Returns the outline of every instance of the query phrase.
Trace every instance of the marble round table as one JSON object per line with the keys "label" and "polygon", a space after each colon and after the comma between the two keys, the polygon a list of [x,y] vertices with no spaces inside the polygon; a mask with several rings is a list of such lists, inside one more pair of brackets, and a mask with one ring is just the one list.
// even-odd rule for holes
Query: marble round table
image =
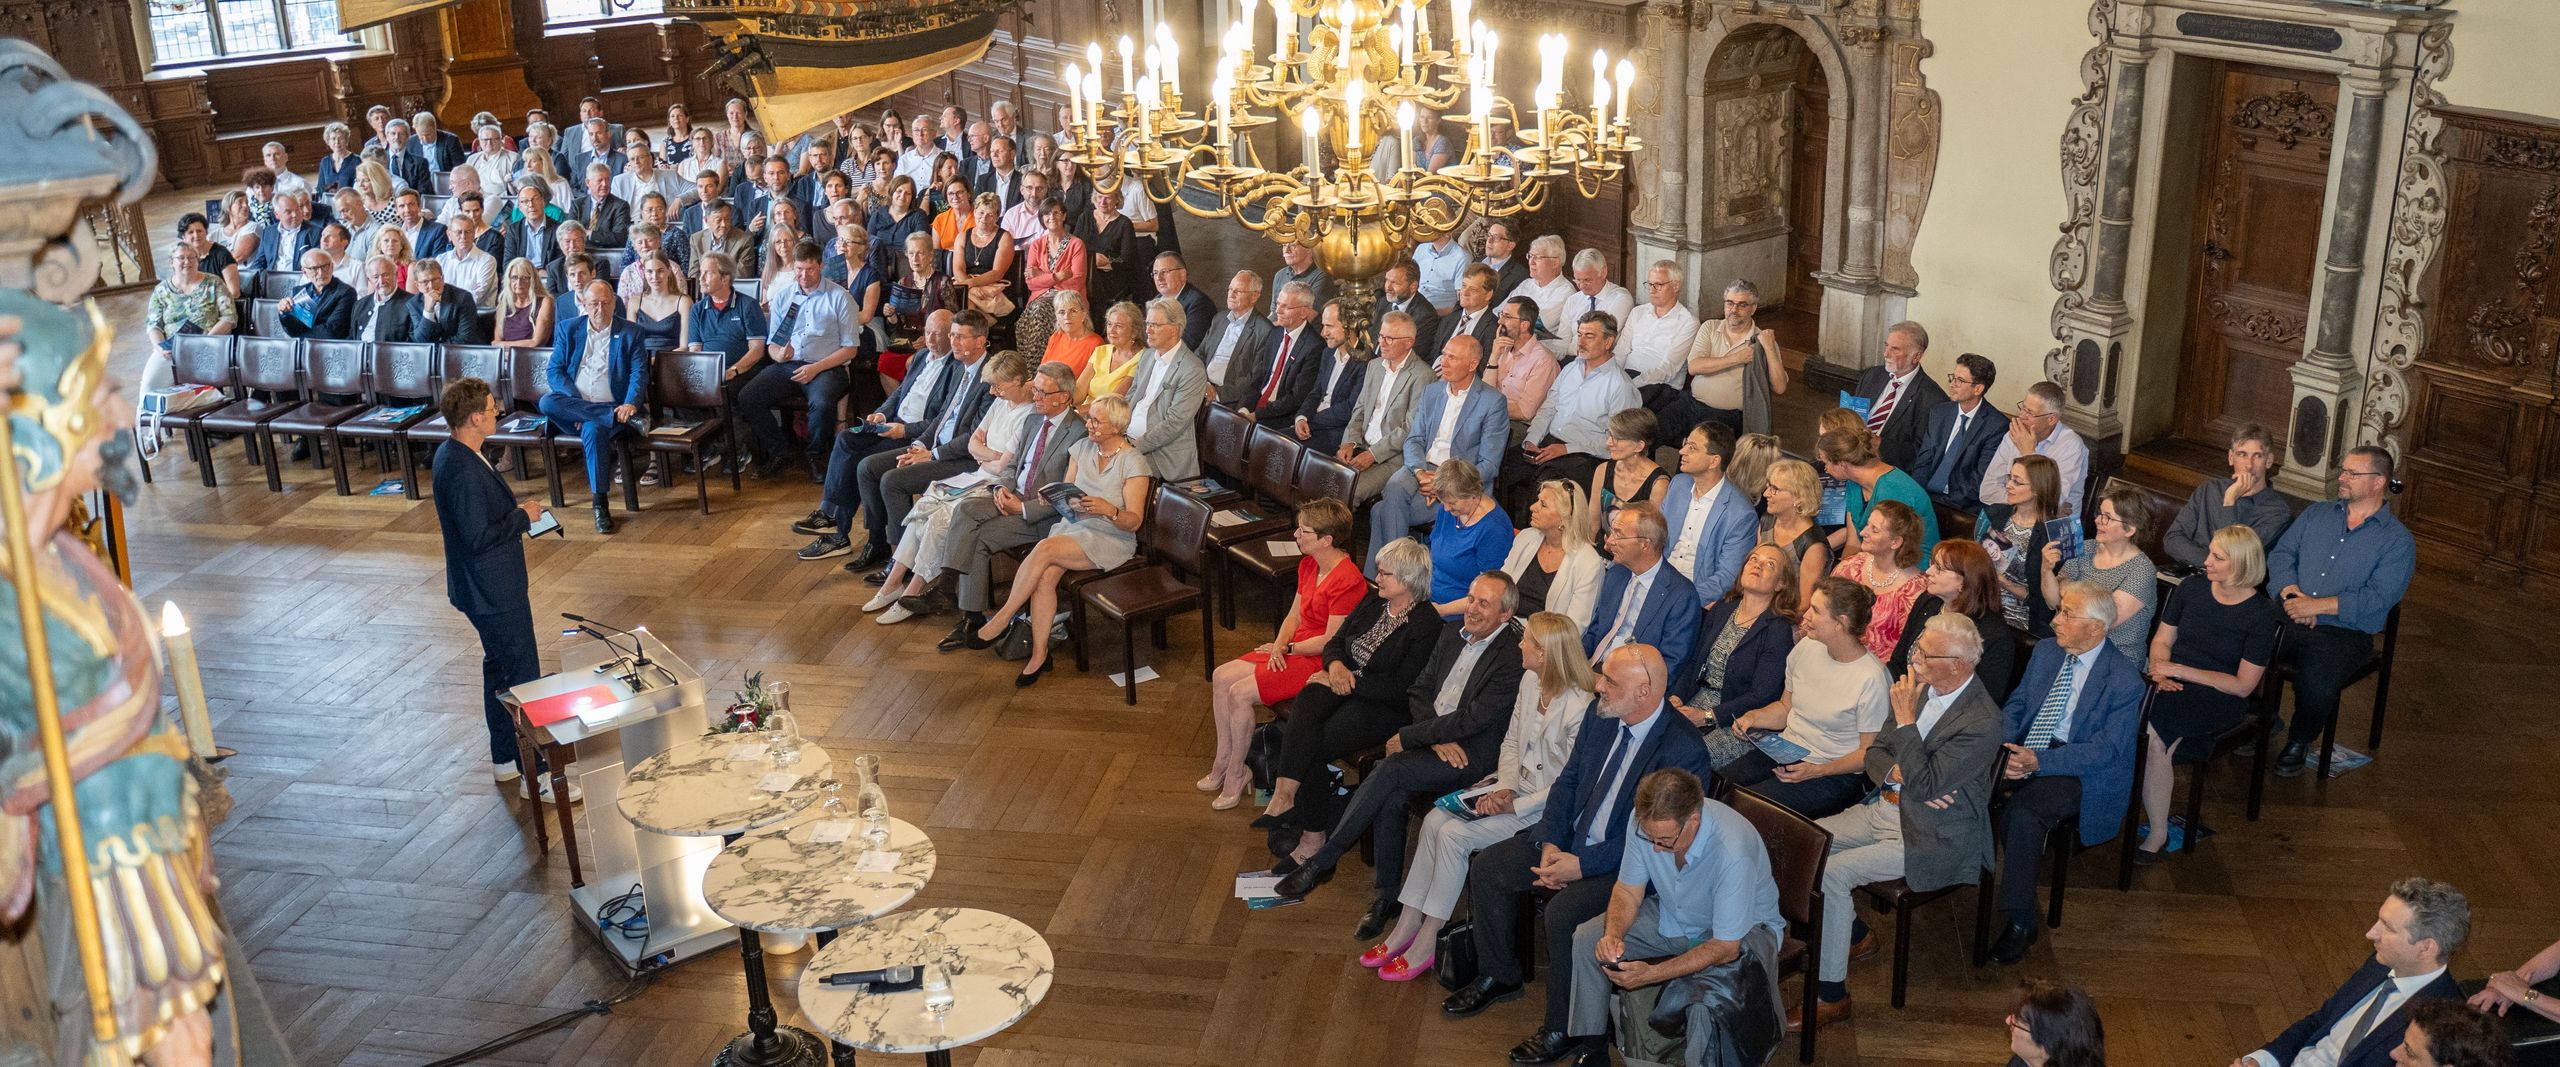
{"label": "marble round table", "polygon": [[857,863],[871,847],[860,835],[860,817],[848,815],[844,821],[854,823],[852,837],[840,842],[814,843],[811,834],[825,818],[813,818],[739,838],[717,854],[703,876],[704,900],[716,914],[742,928],[774,934],[819,934],[859,926],[904,905],[929,881],[936,867],[935,846],[921,829],[892,817],[885,851],[897,856],[895,869],[888,872],[858,872]]}
{"label": "marble round table", "polygon": [[[819,1028],[838,1041],[861,1050],[892,1054],[924,1054],[929,1065],[947,1067],[952,1049],[996,1034],[1028,1014],[1044,997],[1053,979],[1054,957],[1039,933],[1007,916],[977,909],[935,908],[892,914],[841,932],[832,944],[816,952],[803,971],[798,985],[801,1009]],[[949,977],[954,1003],[938,1017],[926,1010],[922,989],[877,995],[825,984],[818,979],[830,973],[921,963],[925,937],[942,934],[963,970]]]}
{"label": "marble round table", "polygon": [[[772,743],[767,734],[719,734],[680,743],[629,768],[618,801],[619,811],[637,827],[672,836],[697,837],[719,836],[734,844],[748,831],[788,820],[816,802],[832,761],[815,741],[801,740],[799,761],[788,767],[777,767],[768,751],[756,759],[731,759],[737,745]],[[749,1005],[748,1032],[731,1041],[714,1060],[715,1067],[820,1067],[828,1061],[826,1044],[813,1033],[778,1024],[766,985],[761,940],[755,928],[741,924],[738,933]],[[794,775],[789,783],[768,782],[776,772]]]}

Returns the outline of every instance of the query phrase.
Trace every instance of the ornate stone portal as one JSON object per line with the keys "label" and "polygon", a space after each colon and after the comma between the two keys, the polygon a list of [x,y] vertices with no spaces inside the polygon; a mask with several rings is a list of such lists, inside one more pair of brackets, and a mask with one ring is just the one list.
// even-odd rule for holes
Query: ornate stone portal
{"label": "ornate stone portal", "polygon": [[[2187,297],[2180,270],[2154,267],[2192,250],[2162,237],[2161,214],[2185,210],[2176,177],[2163,178],[2161,161],[2189,87],[2176,76],[2183,63],[2221,60],[2335,76],[2342,94],[2335,116],[2317,117],[2332,145],[2318,276],[2312,280],[2310,319],[2301,326],[2280,487],[2297,495],[2326,496],[2329,477],[2346,445],[2377,440],[2393,446],[2407,400],[2404,376],[2427,334],[2419,286],[2443,239],[2443,186],[2434,151],[2436,84],[2450,64],[2450,12],[2417,5],[2309,7],[2272,0],[2092,0],[2087,20],[2098,43],[2082,60],[2084,86],[2060,139],[2061,171],[2070,210],[2052,257],[2054,338],[2045,371],[2072,394],[2071,422],[2083,435],[2110,443],[2155,431],[2134,414],[2166,411],[2166,399],[2148,391],[2172,389],[2175,364]],[[2273,100],[2241,117],[2276,135],[2311,117]],[[2397,187],[2383,180],[2383,164],[2397,160]],[[2166,92],[2145,91],[2154,75],[2172,87]],[[2372,224],[2389,218],[2387,234]]]}
{"label": "ornate stone portal", "polygon": [[[1932,48],[1920,35],[1919,0],[1659,0],[1646,11],[1646,69],[1694,73],[1640,90],[1634,108],[1641,136],[1665,150],[1637,157],[1632,212],[1638,267],[1664,257],[1683,265],[1691,301],[1705,301],[1726,279],[1749,278],[1770,298],[1784,290],[1795,259],[1815,260],[1822,326],[1817,358],[1845,370],[1880,360],[1882,334],[1920,285],[1910,257],[1933,182],[1939,143],[1939,101],[1919,69]],[[1797,137],[1817,134],[1794,129],[1800,93],[1820,91],[1826,118],[1819,188],[1796,188]]]}

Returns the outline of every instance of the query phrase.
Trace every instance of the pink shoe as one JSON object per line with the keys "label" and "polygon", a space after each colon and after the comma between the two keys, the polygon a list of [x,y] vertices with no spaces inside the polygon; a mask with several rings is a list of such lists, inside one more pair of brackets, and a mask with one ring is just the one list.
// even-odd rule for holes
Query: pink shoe
{"label": "pink shoe", "polygon": [[1404,948],[1410,946],[1398,946],[1382,942],[1365,951],[1359,958],[1360,964],[1366,968],[1377,969],[1387,965],[1390,961],[1399,958]]}
{"label": "pink shoe", "polygon": [[1381,979],[1391,982],[1410,982],[1428,973],[1436,962],[1435,958],[1426,957],[1419,965],[1411,964],[1405,956],[1398,955],[1379,970],[1378,974]]}

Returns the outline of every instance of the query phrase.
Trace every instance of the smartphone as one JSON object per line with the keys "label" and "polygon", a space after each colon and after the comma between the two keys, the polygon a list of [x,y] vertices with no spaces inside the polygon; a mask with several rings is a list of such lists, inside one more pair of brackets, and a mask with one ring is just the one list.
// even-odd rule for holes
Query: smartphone
{"label": "smartphone", "polygon": [[549,509],[544,509],[539,518],[530,523],[526,534],[528,538],[542,536],[546,534],[557,534],[565,540],[565,535],[558,520]]}

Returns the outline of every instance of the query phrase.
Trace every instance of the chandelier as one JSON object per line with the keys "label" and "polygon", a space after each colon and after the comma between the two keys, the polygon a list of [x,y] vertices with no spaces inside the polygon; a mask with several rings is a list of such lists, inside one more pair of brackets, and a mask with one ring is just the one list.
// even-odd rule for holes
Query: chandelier
{"label": "chandelier", "polygon": [[[1642,147],[1627,116],[1635,66],[1595,50],[1588,109],[1563,106],[1564,34],[1540,36],[1541,72],[1528,125],[1511,102],[1494,93],[1499,35],[1469,17],[1470,0],[1450,0],[1452,48],[1436,49],[1423,0],[1402,0],[1391,19],[1386,0],[1270,0],[1276,49],[1266,57],[1253,54],[1252,3],[1221,39],[1214,77],[1198,113],[1186,109],[1174,35],[1160,22],[1142,53],[1127,35],[1118,39],[1119,106],[1106,110],[1103,48],[1095,42],[1065,72],[1072,120],[1062,152],[1107,188],[1134,177],[1149,198],[1206,218],[1229,218],[1277,242],[1309,244],[1344,300],[1344,327],[1365,339],[1378,276],[1413,248],[1460,229],[1474,217],[1498,219],[1538,210],[1565,179],[1580,196],[1592,197],[1625,170],[1624,157]],[[1424,114],[1462,116],[1467,146],[1452,164],[1433,170],[1417,155],[1418,118]],[[1246,134],[1287,121],[1303,135],[1302,164],[1282,171],[1263,167]],[[1390,128],[1396,131],[1397,157],[1372,162]],[[1208,207],[1182,195],[1187,189],[1207,193]],[[1299,19],[1317,20],[1300,40]]]}

